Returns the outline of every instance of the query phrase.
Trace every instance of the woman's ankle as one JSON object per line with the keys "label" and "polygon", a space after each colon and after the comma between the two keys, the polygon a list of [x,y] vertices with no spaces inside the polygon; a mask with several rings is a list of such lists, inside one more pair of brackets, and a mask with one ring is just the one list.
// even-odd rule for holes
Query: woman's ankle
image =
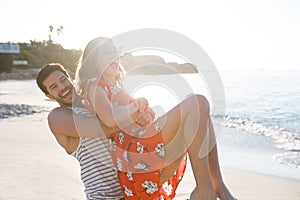
{"label": "woman's ankle", "polygon": [[211,188],[209,187],[203,187],[197,186],[199,187],[196,187],[193,191],[190,196],[190,200],[216,200],[217,196],[217,195],[212,187]]}

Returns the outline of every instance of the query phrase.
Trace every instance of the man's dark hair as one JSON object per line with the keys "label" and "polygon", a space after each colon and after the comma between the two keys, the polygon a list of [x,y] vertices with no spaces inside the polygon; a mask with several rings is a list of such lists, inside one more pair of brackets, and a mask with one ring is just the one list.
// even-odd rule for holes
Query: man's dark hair
{"label": "man's dark hair", "polygon": [[39,72],[36,79],[37,84],[42,91],[46,94],[49,94],[46,87],[43,84],[44,80],[53,72],[56,71],[60,71],[66,75],[66,76],[70,78],[69,74],[68,73],[62,65],[58,63],[50,63],[45,65],[44,65]]}

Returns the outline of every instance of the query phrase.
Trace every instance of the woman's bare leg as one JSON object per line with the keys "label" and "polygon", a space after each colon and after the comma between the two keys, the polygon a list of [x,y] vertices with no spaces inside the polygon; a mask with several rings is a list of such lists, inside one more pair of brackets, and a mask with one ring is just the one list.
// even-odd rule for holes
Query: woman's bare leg
{"label": "woman's bare leg", "polygon": [[[204,199],[215,200],[216,196],[211,178],[208,160],[208,143],[207,136],[209,125],[209,108],[208,103],[204,97],[199,95],[195,95],[186,99],[179,105],[174,108],[159,120],[162,129],[161,130],[162,135],[165,145],[166,162],[171,163],[181,157],[187,147],[196,183],[196,187],[191,195],[191,199]],[[169,168],[165,168],[162,172],[162,178],[166,174],[170,174]],[[199,151],[202,156],[199,158]]]}
{"label": "woman's bare leg", "polygon": [[236,200],[230,192],[226,186],[223,180],[220,168],[218,157],[218,153],[217,146],[214,129],[212,121],[211,121],[209,129],[210,150],[208,158],[209,160],[209,167],[213,185],[216,193],[219,199],[220,198],[222,200]]}

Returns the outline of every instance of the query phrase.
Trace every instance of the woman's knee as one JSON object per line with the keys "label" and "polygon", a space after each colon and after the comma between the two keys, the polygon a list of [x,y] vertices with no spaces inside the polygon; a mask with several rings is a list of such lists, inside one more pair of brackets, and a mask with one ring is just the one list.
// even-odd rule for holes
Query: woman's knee
{"label": "woman's knee", "polygon": [[201,110],[201,111],[206,113],[209,114],[210,110],[210,106],[208,101],[206,97],[204,95],[198,94],[193,94],[189,96],[188,96],[187,100],[190,108],[193,110]]}

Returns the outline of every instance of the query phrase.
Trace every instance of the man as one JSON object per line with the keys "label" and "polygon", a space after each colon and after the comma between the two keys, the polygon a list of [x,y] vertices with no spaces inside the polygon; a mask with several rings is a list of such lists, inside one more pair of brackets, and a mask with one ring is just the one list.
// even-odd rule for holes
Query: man
{"label": "man", "polygon": [[[109,129],[102,124],[90,113],[83,108],[80,108],[80,104],[73,92],[73,83],[69,75],[66,71],[63,66],[57,63],[52,63],[44,66],[40,71],[37,77],[37,83],[39,87],[45,94],[49,98],[58,102],[60,106],[51,111],[48,117],[49,126],[57,141],[66,151],[69,154],[74,156],[79,162],[81,169],[81,178],[85,186],[86,197],[88,200],[105,199],[123,199],[121,189],[117,178],[116,171],[114,167],[109,153],[107,149],[109,144],[108,140],[104,135],[103,130],[108,131],[117,131],[113,129]],[[75,104],[79,107],[71,107]],[[72,102],[75,96],[74,103]]]}

